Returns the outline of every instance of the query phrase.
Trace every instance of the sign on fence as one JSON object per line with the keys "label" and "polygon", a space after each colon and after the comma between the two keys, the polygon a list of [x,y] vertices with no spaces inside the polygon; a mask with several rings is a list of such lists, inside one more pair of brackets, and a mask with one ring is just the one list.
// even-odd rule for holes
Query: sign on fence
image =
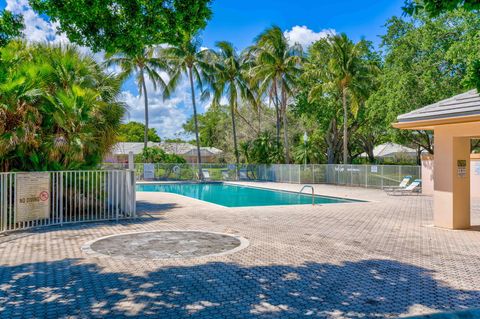
{"label": "sign on fence", "polygon": [[144,164],[144,179],[154,179],[155,175],[155,166],[154,164],[146,163],[148,164]]}
{"label": "sign on fence", "polygon": [[50,174],[47,172],[36,172],[32,173],[16,173],[16,222],[22,222],[44,219],[48,219],[50,215]]}

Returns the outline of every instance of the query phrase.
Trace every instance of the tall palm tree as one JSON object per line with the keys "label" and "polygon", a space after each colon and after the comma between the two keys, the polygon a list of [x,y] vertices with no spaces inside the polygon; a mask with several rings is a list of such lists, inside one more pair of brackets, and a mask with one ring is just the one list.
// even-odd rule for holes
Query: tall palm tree
{"label": "tall palm tree", "polygon": [[298,44],[291,46],[280,28],[276,26],[269,28],[259,35],[256,40],[256,44],[250,49],[250,56],[255,59],[255,64],[251,69],[251,75],[259,84],[261,91],[266,93],[275,106],[276,112],[276,132],[277,142],[279,145],[281,120],[283,119],[284,145],[285,151],[285,159],[288,164],[290,160],[288,134],[288,126],[287,111],[288,99],[294,94],[295,88],[296,80],[301,71],[302,53],[302,47]]}
{"label": "tall palm tree", "polygon": [[254,101],[254,98],[249,89],[248,84],[244,76],[242,58],[235,50],[232,44],[225,41],[217,42],[216,46],[219,50],[216,53],[216,62],[214,65],[214,86],[214,92],[213,105],[219,105],[221,97],[226,96],[229,104],[232,124],[234,150],[237,167],[240,163],[236,129],[236,121],[235,116],[238,111],[239,100],[245,100]]}
{"label": "tall palm tree", "polygon": [[326,49],[325,54],[325,62],[318,75],[322,78],[319,84],[313,87],[309,93],[309,99],[312,100],[317,96],[326,93],[340,97],[343,108],[343,163],[348,164],[348,113],[351,112],[355,116],[371,90],[374,77],[378,70],[377,64],[368,59],[369,49],[368,41],[362,40],[357,43],[353,43],[346,35],[342,33],[343,34],[331,36],[325,40]]}
{"label": "tall palm tree", "polygon": [[170,79],[165,88],[164,93],[164,98],[169,98],[179,84],[184,75],[188,76],[191,92],[191,100],[193,109],[195,132],[197,151],[198,175],[200,179],[203,179],[199,136],[198,129],[197,109],[196,105],[195,90],[196,86],[200,90],[203,99],[206,95],[207,91],[207,86],[212,83],[211,77],[213,65],[213,54],[210,50],[201,48],[199,41],[194,37],[186,37],[181,43],[175,46],[171,46],[161,49],[159,54],[160,58],[168,63],[169,67],[169,73]]}
{"label": "tall palm tree", "polygon": [[166,88],[166,83],[158,72],[162,70],[166,70],[166,65],[164,61],[155,56],[155,48],[149,47],[144,49],[140,52],[135,54],[129,54],[119,53],[107,56],[106,64],[109,66],[114,65],[118,65],[121,69],[120,78],[125,79],[135,74],[135,77],[139,92],[144,98],[144,113],[145,119],[144,142],[144,148],[147,148],[148,144],[149,116],[149,105],[146,81],[147,75],[154,87],[156,91],[159,84],[161,88]]}

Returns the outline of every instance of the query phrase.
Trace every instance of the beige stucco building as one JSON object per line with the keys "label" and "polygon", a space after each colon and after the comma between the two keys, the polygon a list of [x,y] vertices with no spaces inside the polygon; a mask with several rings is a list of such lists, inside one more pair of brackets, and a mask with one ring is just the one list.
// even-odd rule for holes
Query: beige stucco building
{"label": "beige stucco building", "polygon": [[423,130],[434,130],[434,145],[435,159],[433,163],[434,222],[435,226],[453,229],[463,229],[470,228],[470,200],[471,138],[480,138],[480,97],[476,90],[470,91],[399,116],[393,126],[400,129]]}

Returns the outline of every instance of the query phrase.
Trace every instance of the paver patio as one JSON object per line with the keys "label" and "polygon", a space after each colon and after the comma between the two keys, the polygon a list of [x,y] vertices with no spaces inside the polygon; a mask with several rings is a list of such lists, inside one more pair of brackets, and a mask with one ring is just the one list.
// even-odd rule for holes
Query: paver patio
{"label": "paver patio", "polygon": [[[310,206],[225,208],[172,194],[152,193],[137,193],[139,211],[145,214],[137,221],[114,223],[95,223],[43,229],[0,237],[0,318],[113,318],[130,317],[153,318],[360,318],[393,317],[480,307],[480,231],[452,231],[432,228],[432,199],[424,196],[389,197],[379,190],[316,185],[316,193],[366,199],[372,202]],[[91,256],[81,251],[81,245],[103,236],[142,230],[201,230],[239,235],[251,241],[248,247],[233,254],[185,259],[152,260],[118,259]],[[299,185],[262,183],[260,186],[299,190]],[[474,202],[473,224],[480,224],[480,202]]]}

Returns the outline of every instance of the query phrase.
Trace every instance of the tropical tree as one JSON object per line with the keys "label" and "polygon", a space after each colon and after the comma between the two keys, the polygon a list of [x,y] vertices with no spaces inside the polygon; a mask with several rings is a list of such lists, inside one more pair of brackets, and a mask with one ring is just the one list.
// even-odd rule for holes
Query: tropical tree
{"label": "tropical tree", "polygon": [[[475,83],[471,78],[472,61],[480,60],[480,39],[478,35],[480,28],[480,20],[478,14],[461,10],[456,10],[444,14],[434,19],[421,15],[406,19],[395,16],[387,21],[387,33],[382,38],[382,47],[385,54],[385,60],[383,70],[379,77],[379,89],[368,98],[367,105],[381,113],[387,123],[396,122],[398,115],[409,112],[415,109],[464,92],[475,87]],[[384,133],[390,134],[393,139],[402,144],[414,143],[413,147],[419,147],[433,154],[433,133],[428,131],[393,130],[389,124]]]}
{"label": "tropical tree", "polygon": [[259,134],[258,138],[240,143],[240,148],[242,151],[246,160],[250,164],[271,164],[280,162],[284,160],[283,155],[279,148],[275,139],[270,132],[266,131]]}
{"label": "tropical tree", "polygon": [[142,163],[162,163],[179,164],[183,164],[187,161],[182,157],[176,154],[167,154],[164,150],[159,147],[148,147],[144,148],[141,154],[136,155],[135,161]]}
{"label": "tropical tree", "polygon": [[[421,17],[426,15],[431,19],[439,18],[442,20],[446,14],[451,17],[451,13],[456,11],[459,12],[469,11],[474,14],[476,13],[476,17],[478,20],[478,12],[480,9],[480,1],[476,0],[441,0],[443,1],[435,0],[406,0],[404,8],[403,8],[406,13],[415,17]],[[480,92],[480,59],[479,58],[468,61],[467,78],[468,82]],[[476,47],[477,51],[480,47]]]}
{"label": "tropical tree", "polygon": [[204,179],[201,168],[201,158],[196,101],[195,92],[197,87],[202,94],[202,98],[206,96],[208,86],[211,84],[212,63],[213,55],[210,50],[201,48],[200,43],[196,37],[185,35],[183,42],[178,45],[164,48],[160,50],[160,58],[167,62],[169,66],[169,73],[170,79],[165,88],[164,93],[164,98],[170,97],[178,86],[185,75],[188,77],[191,91],[191,99],[193,111],[197,152],[198,174],[200,179]]}
{"label": "tropical tree", "polygon": [[14,14],[7,10],[2,10],[0,13],[0,47],[5,46],[8,42],[14,38],[21,36],[21,31],[24,27],[23,22],[23,16]]}
{"label": "tropical tree", "polygon": [[149,105],[146,81],[147,77],[153,85],[154,90],[157,90],[157,86],[164,88],[166,87],[166,83],[158,72],[161,70],[166,70],[167,66],[163,60],[155,56],[155,49],[151,47],[145,48],[139,53],[133,54],[118,53],[114,55],[107,55],[107,59],[106,63],[108,66],[117,65],[121,68],[120,78],[124,80],[134,75],[137,84],[139,93],[144,96],[144,114],[145,118],[144,143],[145,149],[148,145],[149,119]]}
{"label": "tropical tree", "polygon": [[284,143],[285,157],[286,163],[290,162],[288,130],[287,108],[290,98],[294,95],[296,87],[296,81],[301,71],[302,53],[302,47],[299,45],[290,46],[287,39],[279,27],[275,26],[267,29],[257,37],[255,45],[249,49],[248,56],[255,60],[250,70],[250,75],[254,81],[259,83],[259,87],[262,93],[266,93],[269,98],[275,107],[276,113],[276,131],[277,145],[280,145],[280,133],[281,121],[283,120]]}
{"label": "tropical tree", "polygon": [[134,56],[141,53],[145,48],[165,43],[174,44],[180,43],[185,32],[192,34],[206,27],[207,22],[213,15],[210,6],[211,0],[134,0],[100,1],[81,0],[69,1],[45,0],[28,0],[32,8],[41,14],[45,14],[54,22],[59,22],[59,32],[66,34],[69,40],[74,43],[91,48],[94,52],[105,51],[110,54],[120,52],[130,56]]}
{"label": "tropical tree", "polygon": [[247,100],[255,102],[255,99],[249,89],[248,82],[244,76],[242,60],[241,56],[236,52],[232,44],[225,41],[216,43],[217,51],[216,56],[213,73],[214,81],[214,90],[213,107],[220,104],[221,98],[225,96],[230,107],[230,112],[232,128],[234,149],[235,160],[238,168],[240,161],[240,156],[238,148],[236,125],[236,121],[235,117],[238,112],[238,105],[241,100]]}
{"label": "tropical tree", "polygon": [[409,14],[417,14],[425,12],[431,17],[435,17],[443,13],[455,10],[455,9],[462,8],[472,11],[480,9],[480,2],[477,0],[406,0],[405,3],[404,11]]}
{"label": "tropical tree", "polygon": [[344,34],[329,36],[327,39],[321,40],[324,43],[325,61],[318,72],[321,76],[319,83],[310,90],[309,97],[311,101],[325,94],[336,94],[340,97],[343,108],[343,164],[348,163],[348,115],[350,111],[356,116],[360,107],[364,102],[372,90],[372,84],[379,67],[370,60],[370,46],[368,42],[364,40],[354,43]]}
{"label": "tropical tree", "polygon": [[[200,143],[201,147],[214,147],[222,149],[224,151],[233,151],[231,148],[231,140],[228,132],[230,128],[230,123],[228,107],[224,105],[220,105],[216,106],[211,106],[205,113],[197,115],[198,127]],[[191,134],[195,134],[195,123],[194,118],[192,115],[183,126],[184,132]]]}
{"label": "tropical tree", "polygon": [[12,42],[0,50],[2,58],[0,65],[0,136],[0,164],[3,170],[46,170],[75,169],[95,167],[104,157],[116,141],[116,135],[126,107],[118,99],[122,81],[115,75],[109,73],[90,56],[82,54],[73,46],[27,45],[21,42]]}
{"label": "tropical tree", "polygon": [[320,150],[316,147],[315,142],[310,139],[306,141],[299,141],[294,149],[293,154],[294,159],[297,164],[307,164],[318,163],[322,156]]}
{"label": "tropical tree", "polygon": [[[131,121],[120,126],[119,131],[118,140],[122,142],[140,142],[144,141],[144,137],[145,125],[139,122]],[[161,140],[154,128],[149,128],[148,133],[148,140],[152,142],[160,142]]]}

